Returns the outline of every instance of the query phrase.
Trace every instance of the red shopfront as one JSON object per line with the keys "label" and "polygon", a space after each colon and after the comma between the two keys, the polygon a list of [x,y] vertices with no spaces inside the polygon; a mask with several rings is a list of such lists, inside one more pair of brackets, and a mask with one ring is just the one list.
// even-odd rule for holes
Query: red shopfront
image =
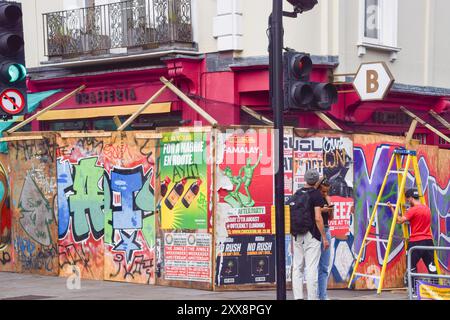
{"label": "red shopfront", "polygon": [[[57,108],[40,117],[33,123],[32,130],[113,130],[117,128],[113,118],[116,114],[122,122],[164,85],[159,80],[161,76],[174,80],[174,84],[189,96],[222,125],[243,124],[261,124],[240,110],[242,106],[247,106],[268,118],[272,118],[272,111],[269,105],[269,75],[267,63],[230,64],[224,71],[208,67],[207,58],[176,57],[162,59],[164,66],[117,72],[105,72],[101,74],[76,76],[29,81],[29,89],[33,92],[55,89],[63,89],[63,91],[47,99],[41,109],[82,84],[86,84],[86,89]],[[371,102],[362,102],[349,83],[339,86],[339,100],[328,115],[343,129],[358,132],[377,132],[394,135],[405,135],[412,120],[399,109],[401,105],[412,111],[445,134],[449,135],[450,131],[427,113],[431,109],[448,120],[448,112],[450,108],[450,95],[438,94],[429,90],[417,91],[395,86],[383,101]],[[206,124],[205,120],[167,89],[135,122],[135,128],[145,129],[154,126],[193,125],[196,120]],[[285,124],[296,127],[322,129],[328,129],[327,125],[314,114],[296,113],[291,112],[285,115]],[[415,132],[415,137],[424,143],[449,148],[449,144],[427,129],[419,125]],[[312,81],[328,81],[336,64],[314,64]]]}
{"label": "red shopfront", "polygon": [[[35,71],[38,75],[27,80],[29,92],[40,92],[55,89],[61,89],[61,91],[44,100],[38,110],[42,110],[80,86],[85,84],[86,88],[53,109],[39,116],[32,124],[32,131],[87,130],[102,130],[113,131],[117,129],[117,121],[123,122],[136,111],[163,86],[160,78],[173,79],[173,83],[182,91],[190,95],[196,95],[198,91],[198,80],[203,60],[196,59],[176,59],[172,60],[167,58],[162,65],[160,63],[157,67],[145,66],[128,70],[112,71],[104,70],[95,74],[84,74],[71,70],[70,76],[62,77],[53,77],[45,74],[45,70]],[[170,126],[193,125],[199,116],[179,99],[173,92],[167,89],[154,100],[127,129],[151,129],[155,127]]]}

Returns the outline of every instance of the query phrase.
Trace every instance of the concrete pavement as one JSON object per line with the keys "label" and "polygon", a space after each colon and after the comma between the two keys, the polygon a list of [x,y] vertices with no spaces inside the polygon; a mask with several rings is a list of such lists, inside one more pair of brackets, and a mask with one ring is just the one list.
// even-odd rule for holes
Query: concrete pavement
{"label": "concrete pavement", "polygon": [[[248,291],[216,292],[149,285],[103,281],[81,280],[80,289],[68,289],[66,278],[12,273],[6,272],[0,272],[0,300],[46,299],[55,300],[115,300],[119,299],[148,300],[276,300],[276,290],[264,291]],[[407,290],[387,291],[378,296],[375,291],[329,290],[330,300],[407,300]],[[292,291],[289,290],[287,296],[288,300],[293,300]]]}

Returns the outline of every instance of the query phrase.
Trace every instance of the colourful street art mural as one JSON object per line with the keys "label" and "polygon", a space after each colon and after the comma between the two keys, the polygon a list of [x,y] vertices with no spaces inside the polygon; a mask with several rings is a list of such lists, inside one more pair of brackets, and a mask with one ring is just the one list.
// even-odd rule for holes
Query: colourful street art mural
{"label": "colourful street art mural", "polygon": [[103,280],[104,248],[103,240],[104,228],[104,187],[102,183],[104,176],[103,166],[97,162],[102,150],[106,139],[94,137],[64,138],[58,137],[57,177],[58,197],[58,235],[60,276],[67,277],[73,274],[77,274],[83,279]]}
{"label": "colourful street art mural", "polygon": [[104,279],[108,280],[150,284],[155,284],[155,193],[154,189],[155,181],[155,149],[157,141],[152,138],[138,137],[137,133],[127,132],[120,134],[114,134],[111,144],[105,146],[102,157],[106,174],[105,191],[105,208],[109,208],[105,211],[105,264]]}
{"label": "colourful street art mural", "polygon": [[57,275],[59,271],[58,264],[57,209],[55,205],[57,193],[56,184],[56,163],[55,159],[56,151],[55,136],[47,132],[39,137],[8,142],[9,152],[9,161],[14,164],[11,168],[10,180],[11,190],[11,201],[14,251],[16,272],[33,273],[45,275]]}
{"label": "colourful street art mural", "polygon": [[[355,234],[354,253],[359,251],[369,218],[388,165],[393,149],[399,146],[404,146],[403,138],[384,136],[371,136],[355,135],[354,140],[355,196]],[[441,161],[437,147],[425,146],[418,146],[419,168],[424,189],[425,198],[432,211],[432,230],[436,244],[448,246],[449,232],[448,234],[450,200],[449,185],[450,174],[444,160],[448,152],[444,152]],[[406,269],[406,263],[404,245],[401,228],[397,225],[393,244],[389,256],[386,276],[384,287],[400,287],[404,285],[404,273]],[[361,267],[362,272],[377,275],[381,272],[382,261],[386,250],[384,243],[369,243],[363,253]],[[388,232],[392,219],[392,213],[384,208],[380,208],[372,231],[380,238],[387,238]],[[388,181],[382,202],[395,202],[397,198],[397,177],[393,175]],[[358,278],[354,284],[357,289],[374,288],[378,286],[377,281],[369,278]],[[442,270],[449,270],[449,264],[448,255],[442,253],[439,258]],[[413,177],[410,173],[408,187],[412,186]]]}
{"label": "colourful street art mural", "polygon": [[[131,132],[21,133],[17,140],[8,142],[9,154],[0,154],[0,270],[69,277],[75,274],[85,279],[118,281],[208,289],[231,289],[246,285],[250,289],[259,285],[272,286],[275,280],[275,222],[273,210],[273,136],[270,128],[256,127],[246,131],[240,128],[183,132],[164,129],[160,132]],[[404,146],[404,138],[378,135],[354,135],[332,132],[311,132],[290,128],[285,133],[284,147],[285,193],[287,197],[303,185],[304,174],[308,168],[316,168],[331,181],[331,197],[336,206],[335,219],[330,225],[332,233],[329,289],[346,287],[376,198],[394,147]],[[431,146],[416,146],[425,197],[432,211],[432,231],[436,245],[450,247],[450,151]],[[403,286],[406,263],[402,232],[398,225],[389,259],[384,288]],[[361,272],[379,275],[386,248],[382,242],[369,244],[362,255]],[[389,211],[381,208],[372,230],[381,238],[386,238],[392,217]],[[396,176],[389,178],[383,201],[395,202],[397,195]],[[450,275],[450,256],[448,252],[438,252],[439,270]],[[287,282],[291,280],[291,237],[287,234],[285,246]],[[357,278],[355,289],[374,289],[379,284],[371,278]],[[407,186],[412,186],[414,180],[410,173]]]}
{"label": "colourful street art mural", "polygon": [[59,252],[61,275],[67,276],[74,272],[72,267],[76,266],[82,278],[132,282],[139,283],[154,283],[154,244],[155,240],[154,169],[155,143],[148,139],[137,139],[133,131],[125,134],[112,134],[108,137],[86,137],[65,139],[59,138],[58,177],[59,230]]}
{"label": "colourful street art mural", "polygon": [[[439,150],[435,147],[431,146],[418,146],[417,148],[419,159],[419,169],[421,173],[422,181],[423,186],[427,202],[432,212],[432,230],[435,246],[450,247],[450,155],[450,150]],[[450,274],[450,253],[447,251],[439,251],[437,254],[441,273]],[[410,186],[413,179],[410,175],[409,181]]]}
{"label": "colourful street art mural", "polygon": [[12,238],[12,214],[10,206],[9,176],[7,172],[9,162],[9,158],[7,154],[0,154],[0,271],[13,271],[14,268]]}

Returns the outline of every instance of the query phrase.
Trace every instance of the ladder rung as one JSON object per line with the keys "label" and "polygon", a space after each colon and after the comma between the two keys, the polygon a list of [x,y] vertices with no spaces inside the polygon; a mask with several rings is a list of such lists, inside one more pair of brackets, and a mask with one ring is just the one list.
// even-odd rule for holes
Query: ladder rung
{"label": "ladder rung", "polygon": [[[379,206],[387,206],[387,203],[380,203],[382,202],[378,203]],[[390,204],[394,207],[396,207],[396,204]]]}
{"label": "ladder rung", "polygon": [[[395,240],[396,239],[404,240],[404,238],[399,236],[394,235],[392,236]],[[369,233],[370,236],[380,236],[378,237],[382,236],[381,234]]]}
{"label": "ladder rung", "polygon": [[380,276],[372,275],[357,273],[354,274],[357,276],[367,277],[369,278],[380,279]]}
{"label": "ladder rung", "polygon": [[404,172],[406,171],[392,170],[390,171],[389,172],[389,173],[402,174],[406,173]]}
{"label": "ladder rung", "polygon": [[377,238],[367,237],[366,240],[367,241],[383,242],[387,243],[389,241],[386,239],[381,239]]}
{"label": "ladder rung", "polygon": [[400,149],[395,149],[394,152],[394,154],[408,155],[415,156],[417,155],[416,151],[412,150]]}

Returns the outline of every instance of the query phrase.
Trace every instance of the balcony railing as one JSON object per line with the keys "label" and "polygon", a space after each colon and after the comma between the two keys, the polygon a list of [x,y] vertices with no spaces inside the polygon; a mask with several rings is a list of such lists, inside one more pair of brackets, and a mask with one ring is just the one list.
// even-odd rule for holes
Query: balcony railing
{"label": "balcony railing", "polygon": [[120,2],[109,4],[43,14],[45,50],[45,55],[51,58],[68,58],[89,55],[108,54],[126,48],[157,49],[163,47],[169,47],[180,46],[184,48],[194,46],[193,40],[191,18],[191,0],[129,0]]}

